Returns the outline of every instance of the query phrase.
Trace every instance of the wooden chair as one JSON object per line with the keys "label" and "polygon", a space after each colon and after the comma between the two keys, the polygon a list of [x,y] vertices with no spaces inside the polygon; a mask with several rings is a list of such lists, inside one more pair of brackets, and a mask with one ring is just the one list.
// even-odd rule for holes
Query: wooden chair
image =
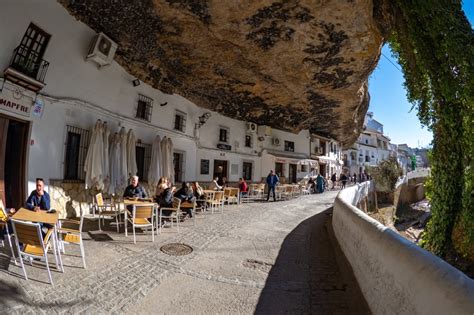
{"label": "wooden chair", "polygon": [[212,203],[214,199],[216,191],[206,191],[205,202],[206,207],[206,211],[210,208],[212,214]]}
{"label": "wooden chair", "polygon": [[227,204],[230,204],[229,200],[230,194],[231,196],[232,189],[228,187],[226,187],[226,189],[225,187],[223,191],[224,193],[224,202],[227,202]]}
{"label": "wooden chair", "polygon": [[183,209],[190,209],[193,220],[193,225],[195,225],[196,221],[196,214],[197,202],[195,201],[182,201],[180,207],[181,215],[185,215],[188,213]]}
{"label": "wooden chair", "polygon": [[136,239],[135,228],[137,227],[142,228],[151,227],[152,233],[152,242],[154,242],[154,232],[153,230],[155,226],[154,222],[156,205],[153,202],[148,204],[134,204],[132,214],[129,210],[129,216],[128,221],[132,224],[133,232],[134,243],[136,244]]}
{"label": "wooden chair", "polygon": [[214,210],[220,208],[221,212],[222,213],[223,213],[224,199],[224,192],[222,191],[217,191],[214,193],[214,197],[212,201],[211,202],[211,213],[214,213]]}
{"label": "wooden chair", "polygon": [[[27,222],[11,219],[12,224],[15,237],[16,245],[19,255],[20,264],[22,268],[25,279],[28,280],[23,260],[23,256],[27,257],[30,261],[33,259],[40,259],[45,261],[45,263],[51,286],[53,282],[49,265],[47,252],[54,243],[51,239],[53,233],[53,229],[49,229],[45,237],[42,236],[40,223],[35,223]],[[57,264],[56,248],[53,248],[54,251]],[[23,243],[23,249],[20,248],[20,243]]]}
{"label": "wooden chair", "polygon": [[60,219],[59,222],[58,234],[59,236],[61,248],[64,254],[65,252],[64,244],[74,244],[80,246],[81,255],[84,269],[86,269],[86,265],[85,256],[84,246],[82,236],[82,229],[83,225],[84,217],[81,212],[80,221],[69,219]]}
{"label": "wooden chair", "polygon": [[[7,238],[9,243],[11,254],[14,260],[15,265],[17,264],[16,259],[13,248],[12,241],[11,239],[12,235],[11,231],[9,229],[8,223],[9,217],[7,213],[2,200],[0,198],[0,228],[1,228],[5,229],[6,233],[4,234]],[[2,244],[3,248],[5,246],[4,241],[5,240],[2,240]]]}
{"label": "wooden chair", "polygon": [[[159,232],[161,235],[162,226],[162,222],[160,222],[164,219],[169,219],[171,223],[171,227],[173,223],[173,220],[176,220],[177,230],[178,234],[179,232],[179,223],[181,212],[180,205],[181,207],[181,201],[179,198],[173,197],[172,207],[160,207],[159,214],[158,225],[159,223]],[[163,215],[163,211],[170,211],[172,212],[168,215]]]}
{"label": "wooden chair", "polygon": [[95,195],[95,207],[98,213],[99,219],[99,230],[102,231],[101,228],[101,217],[102,219],[102,224],[105,225],[105,220],[104,222],[105,217],[108,217],[112,219],[116,218],[115,219],[116,223],[117,233],[119,233],[119,222],[120,212],[116,206],[113,202],[109,203],[105,203],[103,198],[102,193],[99,193]]}
{"label": "wooden chair", "polygon": [[240,202],[240,189],[238,188],[231,188],[231,192],[229,197],[227,199],[228,205],[231,202],[237,204],[241,203]]}

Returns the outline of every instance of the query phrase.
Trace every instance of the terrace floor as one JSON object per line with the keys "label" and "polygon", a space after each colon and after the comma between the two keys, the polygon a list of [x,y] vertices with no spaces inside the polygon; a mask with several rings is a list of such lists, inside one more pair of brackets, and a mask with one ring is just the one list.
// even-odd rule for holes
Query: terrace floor
{"label": "terrace floor", "polygon": [[[10,264],[8,270],[0,270],[0,313],[40,314],[45,313],[118,313],[141,314],[152,313],[207,314],[212,313],[245,314],[315,313],[319,314],[370,313],[349,268],[331,233],[331,207],[337,192],[327,192],[319,195],[302,196],[291,200],[274,202],[257,202],[239,205],[225,206],[224,213],[198,215],[195,227],[190,220],[183,223],[178,234],[175,229],[165,228],[162,234],[152,243],[150,234],[139,234],[137,244],[133,244],[132,235],[125,238],[123,233],[117,234],[114,227],[108,227],[104,232],[113,240],[105,241],[94,241],[88,232],[84,233],[87,269],[82,269],[78,248],[67,244],[64,259],[65,273],[53,272],[54,286],[47,284],[47,272],[40,266],[26,266],[30,281],[24,281],[20,267]],[[170,256],[159,250],[162,245],[176,242],[192,245],[193,253],[183,256]],[[97,221],[88,221],[84,230],[97,230]],[[8,251],[0,247],[3,252],[3,259]]]}

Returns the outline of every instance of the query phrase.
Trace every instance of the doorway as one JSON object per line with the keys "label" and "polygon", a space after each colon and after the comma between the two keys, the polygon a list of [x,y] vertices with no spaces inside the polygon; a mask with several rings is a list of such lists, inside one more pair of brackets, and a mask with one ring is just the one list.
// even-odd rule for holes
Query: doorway
{"label": "doorway", "polygon": [[29,123],[22,121],[5,117],[0,115],[0,197],[4,202],[6,207],[13,207],[18,209],[24,205],[24,200],[26,195],[25,190],[26,166],[26,156],[27,140],[29,127]]}
{"label": "doorway", "polygon": [[289,164],[289,183],[296,183],[297,179],[297,165],[295,164]]}
{"label": "doorway", "polygon": [[319,173],[322,175],[320,176],[326,177],[326,164],[319,164]]}
{"label": "doorway", "polygon": [[228,166],[228,162],[225,160],[214,160],[213,179],[216,177],[220,178],[219,179],[219,183],[222,183],[222,179],[223,177],[227,177]]}

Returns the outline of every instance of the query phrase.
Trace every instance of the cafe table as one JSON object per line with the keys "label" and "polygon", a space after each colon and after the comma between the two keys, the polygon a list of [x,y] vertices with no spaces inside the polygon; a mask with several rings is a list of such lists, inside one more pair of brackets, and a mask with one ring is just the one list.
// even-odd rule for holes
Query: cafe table
{"label": "cafe table", "polygon": [[49,213],[43,210],[37,211],[39,212],[29,210],[24,208],[20,208],[12,217],[12,219],[23,221],[31,222],[48,224],[53,226],[54,231],[53,236],[53,250],[56,261],[56,266],[58,270],[64,271],[61,257],[59,249],[59,243],[57,235],[57,226],[59,219],[59,212]]}
{"label": "cafe table", "polygon": [[127,228],[128,222],[128,215],[127,206],[129,205],[133,206],[134,205],[145,205],[156,206],[156,203],[153,202],[153,199],[149,198],[142,198],[144,199],[136,198],[125,198],[123,202],[125,207],[124,212],[124,217],[125,235],[127,238],[128,234]]}

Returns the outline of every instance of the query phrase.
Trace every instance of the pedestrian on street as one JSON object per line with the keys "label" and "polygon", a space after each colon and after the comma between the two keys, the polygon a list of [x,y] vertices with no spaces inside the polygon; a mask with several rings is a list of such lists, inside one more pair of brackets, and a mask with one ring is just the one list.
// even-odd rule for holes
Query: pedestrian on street
{"label": "pedestrian on street", "polygon": [[273,196],[275,202],[276,200],[275,187],[279,181],[279,177],[275,174],[273,170],[271,170],[266,180],[268,187],[267,201],[269,201],[270,196],[270,192],[273,192]]}
{"label": "pedestrian on street", "polygon": [[346,186],[346,184],[348,179],[347,177],[344,173],[342,175],[341,173],[340,179],[342,184],[342,188],[343,190]]}

